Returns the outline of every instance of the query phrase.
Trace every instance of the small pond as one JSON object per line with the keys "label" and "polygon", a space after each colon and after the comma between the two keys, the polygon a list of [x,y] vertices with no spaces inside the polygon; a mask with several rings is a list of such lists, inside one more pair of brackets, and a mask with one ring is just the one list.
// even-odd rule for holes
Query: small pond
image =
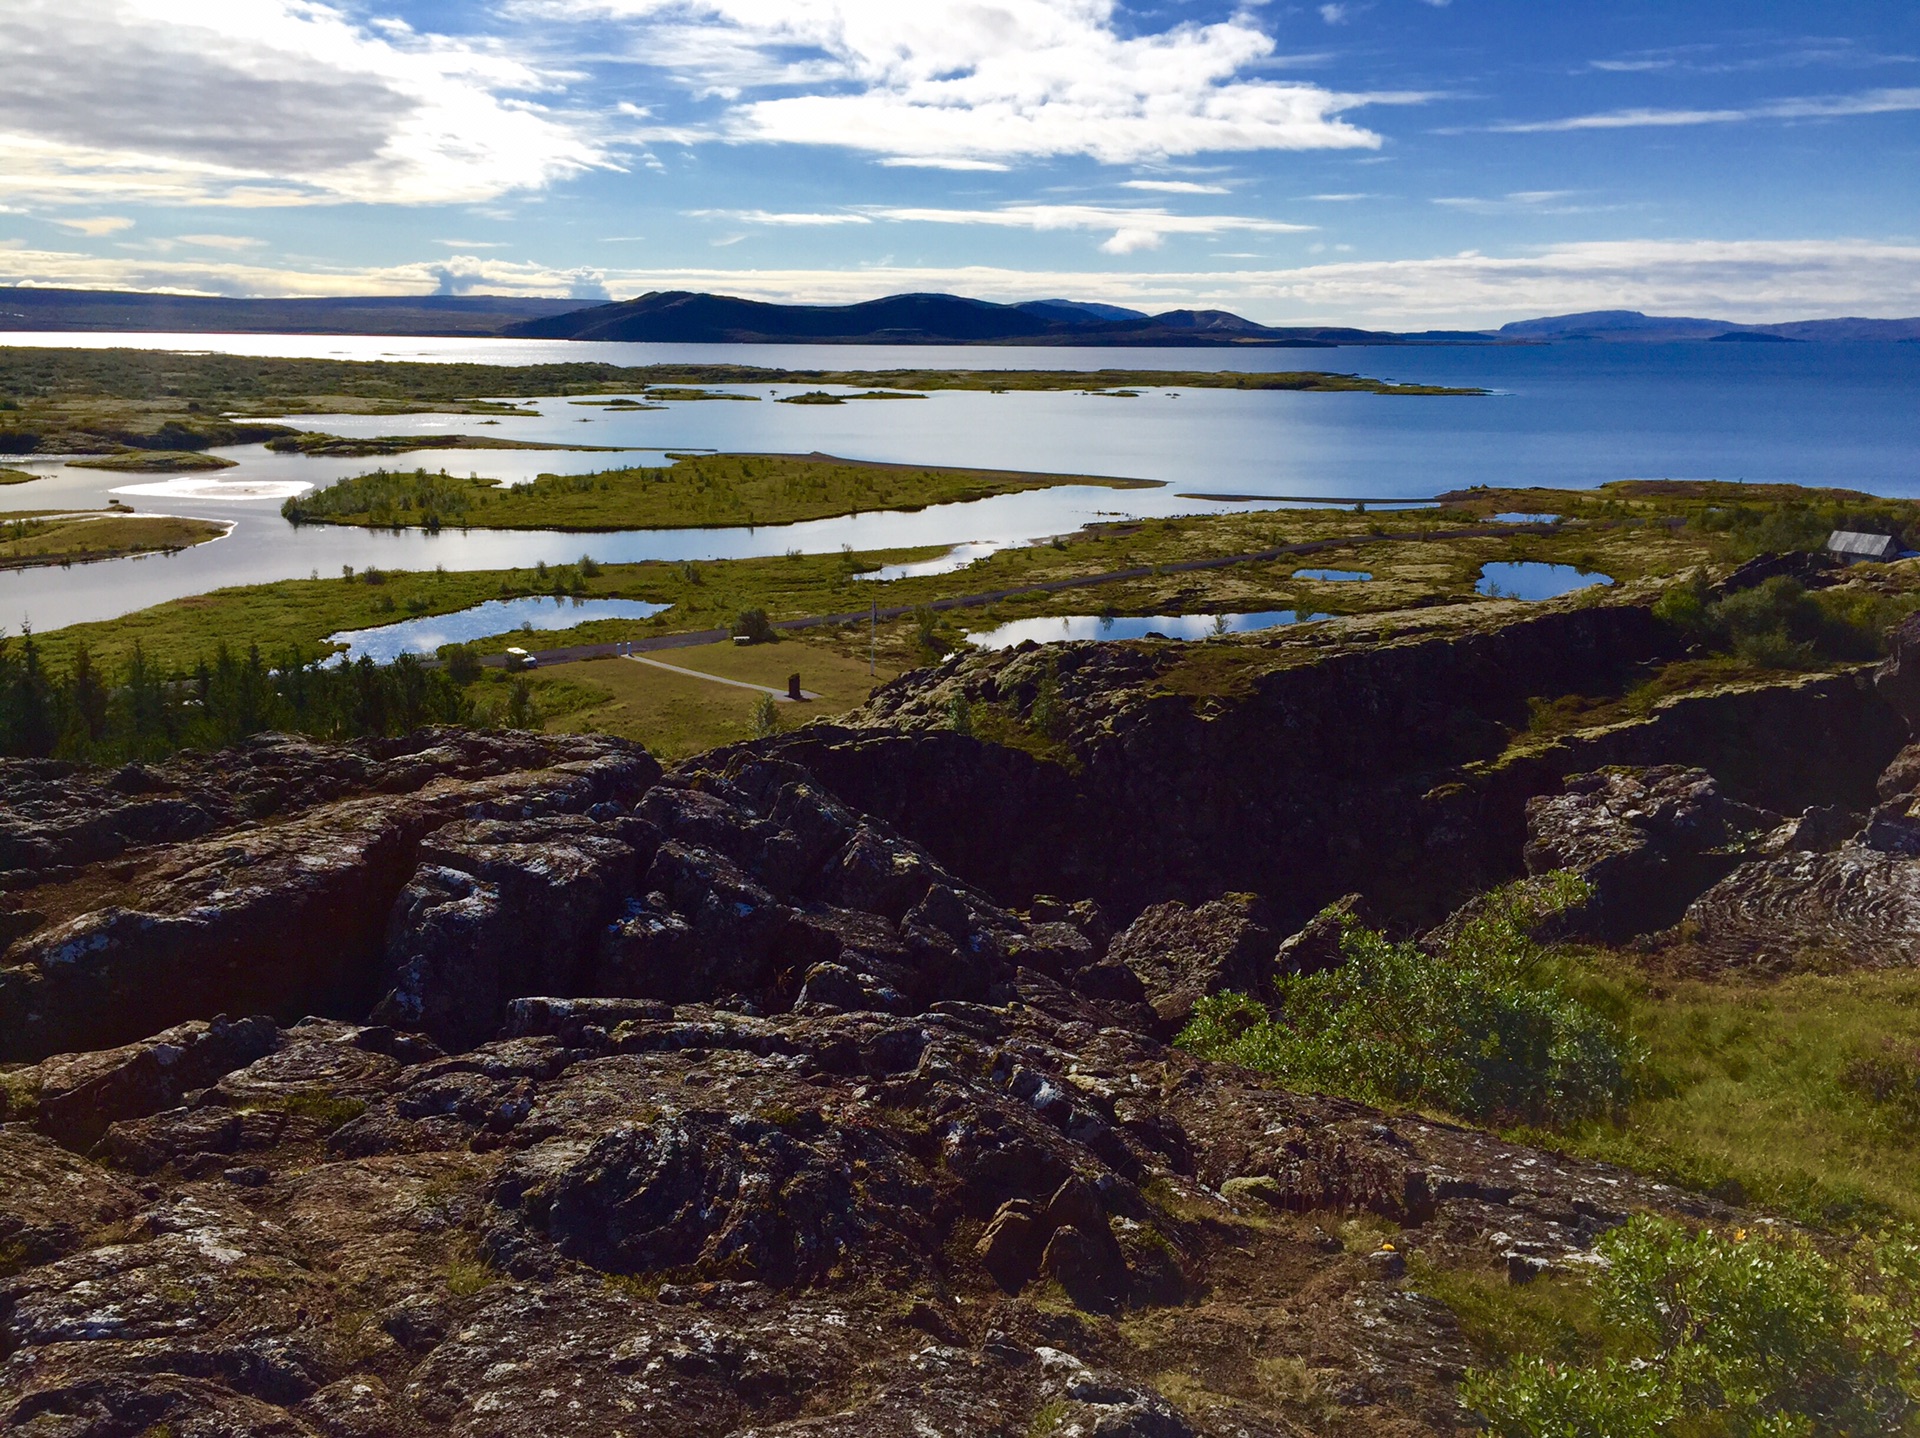
{"label": "small pond", "polygon": [[347,645],[345,658],[353,662],[365,656],[383,664],[405,653],[432,655],[442,646],[502,635],[525,628],[540,631],[562,630],[597,620],[648,618],[671,607],[665,604],[626,600],[529,597],[509,600],[490,600],[454,613],[421,617],[367,629],[338,632],[329,636],[330,642]]}
{"label": "small pond", "polygon": [[1050,616],[1009,622],[991,630],[968,634],[969,643],[981,648],[1005,649],[1029,640],[1042,643],[1090,640],[1138,639],[1151,635],[1184,640],[1202,639],[1220,633],[1249,632],[1326,618],[1325,614],[1303,614],[1288,610],[1238,614],[1164,616],[1106,616],[1092,615]]}
{"label": "small pond", "polygon": [[934,559],[890,565],[854,574],[855,580],[889,581],[906,578],[940,575],[955,572],[1008,546],[998,542],[979,541],[956,544],[945,554]]}
{"label": "small pond", "polygon": [[1335,569],[1302,569],[1294,572],[1293,578],[1335,582],[1364,582],[1371,581],[1373,577],[1371,572]]}
{"label": "small pond", "polygon": [[1545,513],[1511,512],[1503,512],[1492,515],[1491,519],[1495,522],[1506,524],[1548,524],[1557,523],[1561,516],[1557,514]]}
{"label": "small pond", "polygon": [[1480,594],[1491,597],[1536,601],[1551,599],[1588,587],[1613,585],[1611,576],[1583,571],[1573,566],[1535,561],[1516,562],[1491,562],[1483,565],[1476,589]]}

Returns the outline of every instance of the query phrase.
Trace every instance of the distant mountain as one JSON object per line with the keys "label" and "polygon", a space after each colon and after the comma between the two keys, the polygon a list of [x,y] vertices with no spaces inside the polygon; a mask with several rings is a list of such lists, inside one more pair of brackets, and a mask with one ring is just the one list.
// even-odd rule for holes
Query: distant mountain
{"label": "distant mountain", "polygon": [[1893,341],[1920,338],[1920,318],[1887,320],[1846,318],[1753,325],[1699,318],[1649,316],[1636,311],[1596,311],[1508,323],[1495,333],[1497,338],[1527,342],[1561,341],[1638,342],[1709,341],[1743,342],[1838,341]]}
{"label": "distant mountain", "polygon": [[0,286],[0,331],[121,331],[211,333],[285,333],[450,336],[493,336],[512,323],[578,310],[580,300],[483,296],[432,296],[260,299]]}
{"label": "distant mountain", "polygon": [[1061,301],[1036,301],[1010,305],[945,294],[906,294],[840,306],[787,305],[693,292],[655,292],[634,299],[512,325],[505,332],[519,337],[669,343],[995,344],[1189,347],[1220,345],[1323,347],[1337,343],[1396,344],[1398,336],[1363,330],[1267,327],[1224,311],[1177,310],[1154,317],[1110,306]]}
{"label": "distant mountain", "polygon": [[1115,305],[1058,298],[1005,304],[947,294],[904,294],[848,305],[791,305],[694,292],[653,292],[628,301],[584,306],[576,299],[479,295],[262,299],[0,286],[0,344],[6,331],[92,331],[551,338],[669,343],[811,343],[898,345],[1019,345],[1133,347],[1286,347],[1695,341],[1737,343],[1865,341],[1920,342],[1920,319],[1841,318],[1753,326],[1702,318],[1650,316],[1625,309],[1519,320],[1494,331],[1387,332],[1336,326],[1266,326],[1224,310],[1177,309],[1155,315]]}
{"label": "distant mountain", "polygon": [[1018,307],[1032,311],[1051,310],[1073,312],[1103,320],[1115,321],[1144,319],[1148,317],[1145,312],[1097,302],[1081,302],[1058,299],[1024,302]]}

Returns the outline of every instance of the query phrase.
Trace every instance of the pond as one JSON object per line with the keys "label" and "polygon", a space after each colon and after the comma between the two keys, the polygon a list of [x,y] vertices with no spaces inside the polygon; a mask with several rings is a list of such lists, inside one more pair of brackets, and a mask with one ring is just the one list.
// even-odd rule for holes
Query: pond
{"label": "pond", "polygon": [[1614,580],[1605,574],[1585,572],[1571,565],[1531,561],[1515,562],[1491,562],[1483,565],[1476,589],[1480,594],[1490,597],[1535,601],[1551,599],[1588,587],[1613,585]]}
{"label": "pond", "polygon": [[508,600],[491,600],[451,614],[427,616],[360,630],[341,631],[329,636],[330,642],[347,646],[345,658],[351,662],[367,656],[382,664],[407,653],[432,656],[443,645],[503,635],[525,628],[540,631],[562,630],[602,619],[646,619],[671,607],[665,604],[625,600],[582,600],[541,596]]}
{"label": "pond", "polygon": [[1090,615],[1053,616],[1013,621],[990,630],[968,634],[968,640],[973,646],[990,649],[1009,648],[1029,640],[1040,643],[1092,640],[1134,639],[1155,636],[1184,640],[1202,639],[1221,633],[1249,632],[1327,618],[1328,614],[1303,614],[1287,610],[1223,615],[1199,614],[1175,616],[1112,616]]}
{"label": "pond", "polygon": [[1557,523],[1562,516],[1552,513],[1502,512],[1490,516],[1494,522],[1506,524],[1530,524],[1535,523],[1548,524]]}
{"label": "pond", "polygon": [[1293,578],[1335,582],[1364,582],[1371,581],[1373,577],[1371,572],[1335,569],[1302,569],[1294,572]]}

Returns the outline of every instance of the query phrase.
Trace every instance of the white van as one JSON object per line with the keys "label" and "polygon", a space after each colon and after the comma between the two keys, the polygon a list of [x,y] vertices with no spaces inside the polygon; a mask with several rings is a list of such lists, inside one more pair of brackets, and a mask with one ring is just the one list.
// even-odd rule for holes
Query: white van
{"label": "white van", "polygon": [[536,668],[538,662],[536,657],[521,647],[510,647],[505,650],[506,668],[514,671]]}

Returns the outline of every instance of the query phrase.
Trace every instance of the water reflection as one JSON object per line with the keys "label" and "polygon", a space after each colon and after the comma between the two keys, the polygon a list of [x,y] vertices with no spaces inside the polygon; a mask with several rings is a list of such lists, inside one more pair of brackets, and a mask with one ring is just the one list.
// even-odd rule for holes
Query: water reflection
{"label": "water reflection", "polygon": [[1588,587],[1613,585],[1614,581],[1609,575],[1582,571],[1573,566],[1535,561],[1491,562],[1483,565],[1475,588],[1481,594],[1490,597],[1535,601],[1547,600]]}
{"label": "water reflection", "polygon": [[522,630],[549,631],[569,629],[592,621],[611,619],[645,619],[669,609],[669,605],[642,601],[532,597],[519,599],[486,601],[463,611],[408,620],[361,630],[340,631],[329,636],[329,642],[346,645],[345,658],[351,662],[367,656],[378,662],[387,662],[405,653],[432,655],[444,644],[463,643]]}
{"label": "water reflection", "polygon": [[1328,618],[1325,613],[1302,614],[1292,610],[1212,615],[1103,616],[1093,615],[1054,616],[1013,621],[987,631],[968,633],[968,641],[979,648],[1006,649],[1030,640],[1041,644],[1070,641],[1135,639],[1155,636],[1183,640],[1195,640],[1230,633],[1249,632]]}

